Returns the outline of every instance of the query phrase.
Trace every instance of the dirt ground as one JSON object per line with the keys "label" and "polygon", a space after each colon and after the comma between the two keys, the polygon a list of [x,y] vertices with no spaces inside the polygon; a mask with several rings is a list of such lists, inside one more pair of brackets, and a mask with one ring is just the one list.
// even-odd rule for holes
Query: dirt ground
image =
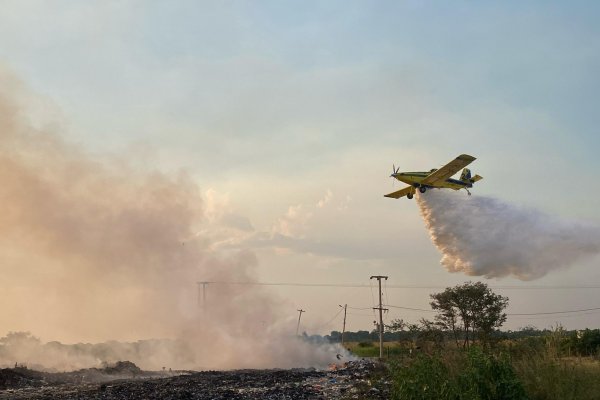
{"label": "dirt ground", "polygon": [[[209,399],[213,400],[272,399],[282,400],[287,399],[388,399],[389,385],[383,377],[381,366],[371,361],[361,360],[349,362],[323,371],[311,369],[212,371],[182,373],[176,376],[167,376],[163,373],[154,373],[139,371],[128,364],[124,375],[132,374],[124,379],[122,371],[114,371],[113,375],[108,374],[103,370],[85,370],[64,374],[50,374],[27,370],[7,369],[0,371],[0,394],[0,399],[101,399],[106,400],[129,399]],[[95,381],[86,383],[86,379]]]}

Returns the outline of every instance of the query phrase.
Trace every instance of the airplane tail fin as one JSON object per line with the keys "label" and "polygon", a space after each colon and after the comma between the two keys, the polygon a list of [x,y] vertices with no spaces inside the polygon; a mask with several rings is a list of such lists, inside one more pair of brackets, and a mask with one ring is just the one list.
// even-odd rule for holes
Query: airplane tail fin
{"label": "airplane tail fin", "polygon": [[469,169],[468,168],[464,168],[459,179],[464,182],[469,182],[471,178],[471,173]]}
{"label": "airplane tail fin", "polygon": [[468,168],[464,168],[461,174],[460,180],[463,182],[470,183],[474,183],[482,179],[484,178],[478,175],[472,176],[471,177],[471,172]]}

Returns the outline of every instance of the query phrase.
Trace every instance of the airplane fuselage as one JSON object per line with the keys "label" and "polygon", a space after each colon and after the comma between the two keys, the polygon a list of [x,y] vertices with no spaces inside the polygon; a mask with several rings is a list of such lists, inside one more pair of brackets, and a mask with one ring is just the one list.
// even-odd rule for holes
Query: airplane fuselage
{"label": "airplane fuselage", "polygon": [[[409,185],[409,186],[383,196],[397,199],[405,196],[409,199],[412,199],[416,192],[424,193],[431,188],[446,188],[456,190],[465,189],[470,196],[469,188],[473,187],[473,183],[483,179],[480,175],[471,176],[471,171],[466,166],[476,159],[475,157],[465,154],[461,154],[453,160],[438,169],[432,169],[429,171],[401,172],[393,165],[393,172],[390,176]],[[459,179],[453,179],[452,176],[458,172],[462,167],[462,172]]]}
{"label": "airplane fuselage", "polygon": [[410,185],[414,187],[439,188],[448,188],[458,190],[466,188],[470,188],[473,186],[472,183],[450,178],[446,179],[444,182],[433,185],[422,185],[421,182],[435,170],[424,172],[399,172],[391,175],[396,179],[400,181]]}

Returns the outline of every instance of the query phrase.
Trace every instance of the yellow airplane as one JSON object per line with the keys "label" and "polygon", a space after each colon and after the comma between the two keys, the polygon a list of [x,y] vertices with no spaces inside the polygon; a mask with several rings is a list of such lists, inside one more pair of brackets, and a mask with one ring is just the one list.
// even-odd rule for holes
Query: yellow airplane
{"label": "yellow airplane", "polygon": [[[474,183],[484,178],[478,175],[471,177],[471,171],[465,167],[476,159],[476,158],[466,154],[462,154],[439,169],[433,169],[427,172],[399,172],[397,168],[393,164],[393,172],[390,176],[400,181],[411,185],[400,190],[384,195],[384,197],[395,198],[397,199],[405,196],[411,200],[418,189],[420,193],[425,193],[427,189],[434,188],[448,188],[456,190],[465,189],[469,195],[471,194],[468,189],[472,187]],[[459,180],[450,178],[462,168],[464,168]]]}

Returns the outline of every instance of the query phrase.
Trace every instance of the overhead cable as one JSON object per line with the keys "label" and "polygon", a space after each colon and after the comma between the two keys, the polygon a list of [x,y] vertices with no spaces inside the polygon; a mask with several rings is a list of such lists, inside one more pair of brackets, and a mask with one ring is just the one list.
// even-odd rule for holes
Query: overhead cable
{"label": "overhead cable", "polygon": [[[596,308],[578,309],[574,310],[558,311],[547,312],[525,313],[507,313],[506,316],[533,316],[546,315],[567,314],[574,313],[591,311],[600,310],[600,307],[594,307]],[[435,310],[430,310],[418,308],[407,307],[391,305],[385,305],[386,307],[416,311],[429,312],[438,312]]]}
{"label": "overhead cable", "polygon": [[[372,286],[365,284],[360,284],[346,283],[342,284],[334,283],[305,283],[283,282],[267,282],[245,281],[210,281],[204,283],[211,284],[240,285],[275,286],[317,287],[332,287],[355,288],[369,288]],[[600,289],[600,285],[570,285],[544,286],[540,285],[538,286],[533,285],[526,286],[507,285],[503,286],[488,286],[492,289],[519,290],[559,290],[582,289]],[[401,289],[446,289],[446,286],[432,286],[410,285],[386,285],[386,288]]]}

